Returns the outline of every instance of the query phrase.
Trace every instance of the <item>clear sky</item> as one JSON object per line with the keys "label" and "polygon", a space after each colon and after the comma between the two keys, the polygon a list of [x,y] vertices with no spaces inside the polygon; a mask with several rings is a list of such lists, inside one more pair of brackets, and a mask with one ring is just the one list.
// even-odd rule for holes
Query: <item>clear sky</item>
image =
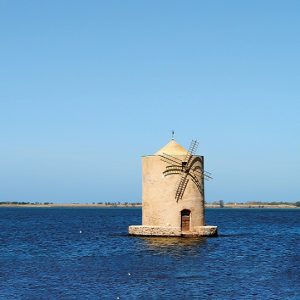
{"label": "clear sky", "polygon": [[186,148],[194,137],[200,142],[198,153],[205,156],[207,170],[213,174],[214,179],[206,184],[206,201],[300,201],[300,1],[166,1],[121,1],[11,0],[0,0],[0,201],[98,202],[103,201],[141,201],[141,155],[152,154],[168,142],[174,128],[176,140]]}

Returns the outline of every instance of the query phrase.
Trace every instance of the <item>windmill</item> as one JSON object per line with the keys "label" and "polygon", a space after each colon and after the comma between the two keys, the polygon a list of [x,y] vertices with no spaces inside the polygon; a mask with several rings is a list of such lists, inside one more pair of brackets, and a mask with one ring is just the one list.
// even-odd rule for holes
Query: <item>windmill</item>
{"label": "windmill", "polygon": [[179,236],[183,237],[198,236],[217,236],[217,226],[206,225],[205,218],[204,179],[211,179],[210,173],[204,171],[204,156],[196,155],[198,143],[195,139],[192,141],[188,150],[179,144],[174,139],[174,131],[172,131],[172,139],[154,154],[142,156],[142,225],[129,226],[129,234],[133,235],[150,236]]}
{"label": "windmill", "polygon": [[203,195],[203,179],[207,180],[212,179],[211,174],[203,170],[203,159],[198,156],[194,156],[198,146],[198,140],[192,140],[189,149],[186,154],[183,160],[166,153],[164,153],[161,155],[161,160],[168,164],[164,172],[162,173],[166,176],[177,174],[180,176],[175,188],[175,198],[176,202],[182,199],[184,193],[189,181],[192,180],[195,184],[199,191]]}

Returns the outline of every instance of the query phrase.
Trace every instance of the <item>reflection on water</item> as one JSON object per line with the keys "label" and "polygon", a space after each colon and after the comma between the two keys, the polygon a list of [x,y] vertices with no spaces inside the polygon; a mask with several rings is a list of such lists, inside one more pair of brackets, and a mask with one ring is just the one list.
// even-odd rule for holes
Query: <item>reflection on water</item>
{"label": "reflection on water", "polygon": [[179,258],[188,255],[191,257],[197,256],[201,250],[207,242],[207,238],[193,238],[171,237],[138,237],[143,241],[144,249],[150,251],[154,255],[160,255],[165,256],[167,255],[171,257],[175,257]]}
{"label": "reflection on water", "polygon": [[198,247],[206,243],[206,238],[202,237],[192,238],[172,237],[138,237],[145,241],[145,244],[150,248],[154,250],[156,249],[158,250],[164,248],[170,250],[175,248],[179,248],[183,247],[184,248],[194,246],[194,247]]}

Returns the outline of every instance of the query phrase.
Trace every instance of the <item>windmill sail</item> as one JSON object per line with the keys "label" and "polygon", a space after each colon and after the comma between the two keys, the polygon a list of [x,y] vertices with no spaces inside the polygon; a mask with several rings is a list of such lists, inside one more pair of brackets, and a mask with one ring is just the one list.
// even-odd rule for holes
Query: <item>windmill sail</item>
{"label": "windmill sail", "polygon": [[184,192],[187,186],[189,180],[188,177],[190,169],[190,163],[192,160],[192,158],[198,146],[198,142],[196,140],[192,140],[192,141],[184,159],[182,163],[182,170],[181,170],[183,173],[177,185],[176,193],[175,194],[175,198],[177,202],[182,199]]}
{"label": "windmill sail", "polygon": [[161,154],[163,155],[159,155],[161,156],[161,160],[167,163],[173,165],[171,164],[180,165],[182,164],[182,161],[179,159],[173,156],[166,153]]}
{"label": "windmill sail", "polygon": [[181,175],[179,178],[177,183],[175,187],[175,198],[177,202],[182,199],[190,178],[197,187],[201,194],[203,187],[202,179],[208,180],[212,178],[210,173],[203,170],[203,167],[195,165],[194,155],[197,149],[198,145],[198,140],[192,140],[188,150],[185,155],[183,159],[181,159],[172,155],[168,154],[164,152],[160,154],[161,160],[168,164],[163,172],[164,176],[173,175]]}
{"label": "windmill sail", "polygon": [[196,140],[192,140],[191,144],[190,145],[189,149],[184,160],[185,161],[187,166],[188,166],[193,156],[197,149],[198,145],[198,141]]}
{"label": "windmill sail", "polygon": [[183,195],[189,180],[188,178],[188,174],[183,174],[180,179],[178,186],[178,187],[175,194],[175,198],[177,202],[182,199]]}

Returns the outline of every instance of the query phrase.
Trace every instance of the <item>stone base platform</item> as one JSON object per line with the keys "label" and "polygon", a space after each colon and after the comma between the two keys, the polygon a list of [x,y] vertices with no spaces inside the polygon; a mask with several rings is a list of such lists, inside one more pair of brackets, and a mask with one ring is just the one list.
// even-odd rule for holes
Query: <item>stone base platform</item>
{"label": "stone base platform", "polygon": [[144,236],[154,236],[187,237],[211,236],[217,236],[217,226],[200,226],[194,227],[192,231],[181,231],[181,227],[168,227],[154,226],[132,225],[133,226],[129,226],[129,234],[131,235]]}

